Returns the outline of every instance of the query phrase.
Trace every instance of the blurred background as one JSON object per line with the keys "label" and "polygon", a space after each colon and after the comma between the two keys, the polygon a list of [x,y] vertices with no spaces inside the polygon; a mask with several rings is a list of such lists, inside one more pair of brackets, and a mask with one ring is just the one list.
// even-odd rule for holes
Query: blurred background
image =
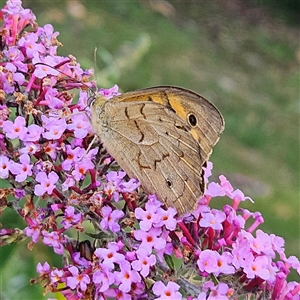
{"label": "blurred background", "polygon": [[[58,51],[59,55],[74,55],[83,68],[95,68],[98,87],[109,87],[117,83],[123,92],[158,85],[174,85],[193,90],[213,102],[223,114],[226,124],[226,128],[214,150],[211,160],[214,164],[213,176],[215,180],[223,173],[235,187],[240,189],[248,196],[252,197],[255,203],[245,203],[244,207],[252,211],[261,211],[266,222],[260,227],[265,231],[284,237],[287,255],[300,256],[299,189],[300,176],[299,155],[299,64],[300,60],[299,27],[300,2],[295,0],[284,1],[278,0],[171,1],[78,1],[45,1],[23,0],[23,7],[33,10],[40,27],[50,22],[59,33],[58,39],[64,45]],[[27,248],[28,240],[19,245],[0,248],[1,294],[0,299],[42,299],[40,287],[27,285],[30,278],[36,276],[35,267],[37,262],[48,261],[60,267],[60,259],[45,246],[36,245],[32,253]],[[5,212],[0,218],[4,227],[25,227],[16,215]],[[212,206],[223,207],[225,199],[220,199],[220,203],[212,202]],[[300,280],[293,273],[290,280]],[[1,8],[6,1],[0,0]],[[96,60],[93,54],[96,47]]]}

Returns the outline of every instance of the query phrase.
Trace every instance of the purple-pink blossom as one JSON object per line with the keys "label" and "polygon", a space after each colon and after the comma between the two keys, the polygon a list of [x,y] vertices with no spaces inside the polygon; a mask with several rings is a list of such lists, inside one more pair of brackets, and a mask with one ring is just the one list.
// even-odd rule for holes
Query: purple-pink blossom
{"label": "purple-pink blossom", "polygon": [[64,275],[64,272],[61,270],[56,269],[52,270],[50,274],[50,278],[52,283],[55,283],[60,281]]}
{"label": "purple-pink blossom", "polygon": [[47,76],[48,75],[52,75],[56,76],[60,74],[59,73],[55,68],[55,66],[58,62],[55,58],[49,55],[45,56],[47,57],[42,57],[35,52],[33,57],[32,61],[35,66],[34,75],[38,78],[43,78]]}
{"label": "purple-pink blossom", "polygon": [[98,292],[102,292],[107,291],[112,284],[114,284],[115,280],[115,273],[109,271],[111,270],[107,267],[107,266],[103,264],[99,264],[99,266],[98,266],[93,274],[92,280],[98,287],[99,285]]}
{"label": "purple-pink blossom", "polygon": [[102,220],[100,223],[101,228],[104,230],[110,229],[112,232],[116,232],[120,231],[120,226],[118,222],[123,216],[124,218],[124,213],[120,210],[114,209],[116,210],[112,210],[112,208],[107,206],[104,206],[101,211],[103,216]]}
{"label": "purple-pink blossom", "polygon": [[50,272],[50,266],[48,262],[45,262],[43,266],[41,263],[38,263],[36,267],[36,271],[40,274],[46,274]]}
{"label": "purple-pink blossom", "polygon": [[87,285],[90,283],[90,279],[88,275],[81,273],[80,275],[78,268],[74,266],[72,266],[68,268],[68,269],[71,274],[71,276],[68,276],[67,279],[67,284],[71,289],[75,289],[78,285],[82,291],[85,291],[87,289]]}
{"label": "purple-pink blossom", "polygon": [[36,181],[40,183],[36,185],[34,191],[35,195],[40,196],[44,195],[46,193],[50,195],[55,187],[55,184],[58,180],[58,176],[55,172],[51,171],[48,175],[44,172],[39,172],[36,176]]}
{"label": "purple-pink blossom", "polygon": [[27,177],[32,175],[32,169],[33,165],[30,162],[30,158],[28,154],[22,154],[19,158],[20,163],[16,163],[14,162],[10,164],[10,170],[12,174],[16,175],[15,180],[18,182],[23,182]]}
{"label": "purple-pink blossom", "polygon": [[182,298],[182,296],[180,292],[179,291],[180,286],[174,282],[170,281],[169,281],[166,286],[163,282],[160,281],[156,281],[158,282],[155,282],[152,288],[153,291],[156,296],[160,296],[159,297],[154,299],[159,300],[168,300],[166,299],[173,300],[181,300]]}
{"label": "purple-pink blossom", "polygon": [[62,118],[62,119],[54,117],[49,117],[49,118],[44,115],[41,116],[43,123],[44,127],[46,130],[43,134],[42,132],[43,137],[49,140],[56,140],[60,138],[66,129],[67,127],[66,120]]}
{"label": "purple-pink blossom", "polygon": [[10,121],[11,120],[4,121],[2,126],[3,130],[6,134],[7,137],[11,139],[18,138],[22,140],[26,132],[27,131],[25,118],[21,116],[17,116],[14,122]]}
{"label": "purple-pink blossom", "polygon": [[160,219],[156,212],[157,212],[157,208],[155,207],[147,207],[147,203],[146,206],[146,210],[143,209],[139,207],[135,209],[135,214],[136,218],[140,220],[139,225],[140,223],[140,228],[145,231],[147,231],[154,225],[152,224],[158,223]]}
{"label": "purple-pink blossom", "polygon": [[177,213],[177,212],[174,208],[170,207],[169,206],[167,210],[161,209],[163,208],[158,208],[157,213],[158,218],[159,216],[159,221],[155,224],[154,225],[155,227],[164,226],[169,230],[172,231],[176,229],[177,223],[175,216]]}
{"label": "purple-pink blossom", "polygon": [[107,99],[111,99],[113,97],[120,95],[120,93],[118,91],[119,88],[118,85],[114,85],[112,88],[108,89],[100,88],[98,91],[99,94],[103,96]]}
{"label": "purple-pink blossom", "polygon": [[23,137],[23,141],[28,142],[34,142],[39,140],[41,136],[41,135],[44,131],[44,128],[35,124],[32,124],[27,127],[27,130],[24,136]]}
{"label": "purple-pink blossom", "polygon": [[82,138],[86,137],[88,133],[92,131],[90,122],[88,120],[85,114],[82,113],[75,110],[72,115],[71,118],[72,123],[68,124],[67,127],[68,130],[73,130],[74,132],[74,136],[77,138]]}
{"label": "purple-pink blossom", "polygon": [[78,181],[84,179],[88,170],[94,169],[94,167],[95,167],[93,163],[89,158],[85,156],[82,159],[75,163],[74,169],[71,174],[77,182]]}
{"label": "purple-pink blossom", "polygon": [[205,298],[207,299],[205,300],[227,300],[231,299],[229,297],[232,291],[231,290],[226,283],[222,283],[222,282],[216,285],[211,281],[209,281],[205,283],[204,282],[203,289],[205,292],[209,292],[209,296]]}
{"label": "purple-pink blossom", "polygon": [[28,34],[22,37],[21,38],[18,42],[18,46],[19,46],[26,51],[26,53],[27,57],[32,58],[33,58],[36,53],[37,52],[42,53],[45,51],[45,47],[40,43],[38,41],[38,36],[34,33],[28,33]]}
{"label": "purple-pink blossom", "polygon": [[134,232],[134,236],[138,241],[142,241],[141,242],[140,248],[141,247],[145,248],[149,253],[151,253],[153,248],[154,249],[160,250],[164,248],[166,244],[166,240],[165,239],[160,237],[160,236],[162,232],[161,228],[151,228],[150,230],[146,232],[142,230],[135,230]]}
{"label": "purple-pink blossom", "polygon": [[133,261],[131,264],[133,269],[139,271],[142,276],[146,278],[148,275],[150,271],[150,267],[155,265],[156,261],[155,255],[151,254],[149,255],[148,251],[145,249],[141,247],[136,251],[136,254],[138,259]]}
{"label": "purple-pink blossom", "polygon": [[83,157],[85,153],[85,151],[83,148],[79,147],[72,148],[72,146],[70,145],[66,145],[66,152],[67,156],[65,160],[62,163],[62,168],[67,171],[71,169],[75,164],[75,163],[79,161],[79,159]]}
{"label": "purple-pink blossom", "polygon": [[125,257],[123,254],[119,253],[118,254],[119,248],[120,247],[116,244],[118,243],[111,242],[109,243],[108,244],[108,248],[97,248],[94,253],[98,258],[102,259],[102,264],[106,266],[111,270],[114,269],[114,263],[118,263],[118,264],[123,261],[124,261]]}
{"label": "purple-pink blossom", "polygon": [[42,226],[41,224],[36,221],[38,220],[32,219],[34,220],[30,220],[29,225],[24,230],[24,234],[25,232],[26,236],[31,236],[34,243],[37,243],[40,235],[41,234],[41,230]]}
{"label": "purple-pink blossom", "polygon": [[11,163],[10,159],[6,156],[4,155],[0,155],[0,178],[4,179],[8,178],[9,174],[9,171]]}
{"label": "purple-pink blossom", "polygon": [[257,276],[265,280],[268,280],[270,276],[269,268],[270,260],[268,257],[264,256],[259,256],[255,257],[249,257],[247,261],[247,264],[244,264],[243,269],[245,273],[246,273],[248,278],[253,278]]}
{"label": "purple-pink blossom", "polygon": [[121,192],[125,192],[129,193],[134,191],[135,190],[140,186],[140,182],[136,179],[132,178],[130,180],[126,182],[127,181],[123,181],[119,186],[119,188]]}
{"label": "purple-pink blossom", "polygon": [[200,220],[199,225],[205,228],[206,227],[210,227],[214,229],[215,230],[222,230],[223,228],[222,223],[226,218],[226,217],[225,213],[219,210],[213,209],[210,211],[206,211],[201,213],[202,218]]}
{"label": "purple-pink blossom", "polygon": [[76,212],[74,207],[72,206],[68,206],[65,210],[63,219],[61,223],[66,230],[74,225],[77,225],[82,220],[83,216],[80,212]]}
{"label": "purple-pink blossom", "polygon": [[141,281],[141,278],[137,271],[132,269],[130,264],[128,261],[124,260],[119,263],[120,267],[120,271],[114,273],[115,275],[116,282],[119,283],[119,288],[122,292],[126,293],[130,291],[131,289],[131,285],[132,283],[136,283]]}
{"label": "purple-pink blossom", "polygon": [[218,261],[219,255],[217,251],[209,250],[211,249],[207,249],[202,251],[201,250],[197,264],[199,268],[200,271],[209,273],[213,273],[218,272]]}
{"label": "purple-pink blossom", "polygon": [[55,231],[49,232],[45,230],[42,232],[43,238],[43,243],[46,245],[53,247],[54,252],[58,254],[63,254],[64,250],[63,243],[64,243],[64,239],[62,235]]}

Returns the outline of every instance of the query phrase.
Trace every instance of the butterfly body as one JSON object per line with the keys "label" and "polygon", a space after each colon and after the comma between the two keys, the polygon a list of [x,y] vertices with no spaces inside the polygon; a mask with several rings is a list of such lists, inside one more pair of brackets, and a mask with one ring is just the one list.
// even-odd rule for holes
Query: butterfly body
{"label": "butterfly body", "polygon": [[126,93],[106,101],[102,98],[96,99],[91,106],[92,120],[92,126],[107,150],[130,177],[138,178],[146,193],[154,193],[168,206],[175,207],[180,215],[192,210],[198,198],[202,197],[204,190],[204,184],[202,166],[208,159],[211,153],[213,145],[217,142],[224,127],[224,121],[218,110],[207,100],[195,93],[181,88],[162,86]]}

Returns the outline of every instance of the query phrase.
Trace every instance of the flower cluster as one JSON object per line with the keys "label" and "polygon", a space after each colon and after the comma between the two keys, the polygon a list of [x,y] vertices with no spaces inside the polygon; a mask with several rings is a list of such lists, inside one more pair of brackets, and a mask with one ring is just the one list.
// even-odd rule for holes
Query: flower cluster
{"label": "flower cluster", "polygon": [[[300,265],[297,257],[286,257],[284,251],[284,240],[272,234],[267,234],[257,228],[264,221],[260,213],[253,213],[240,207],[241,201],[252,200],[239,190],[235,190],[224,176],[220,176],[220,183],[209,182],[212,166],[210,162],[204,170],[207,189],[196,210],[183,218],[176,217],[176,209],[167,208],[152,195],[145,196],[137,192],[140,183],[134,179],[128,179],[98,141],[93,141],[94,134],[89,121],[88,94],[87,90],[94,87],[91,70],[82,70],[73,56],[63,57],[57,55],[58,35],[50,24],[39,27],[32,12],[22,8],[20,0],[8,0],[0,15],[2,23],[0,45],[0,180],[6,180],[11,186],[0,190],[1,212],[9,207],[28,223],[25,229],[1,229],[0,234],[0,246],[30,238],[30,247],[39,241],[52,248],[55,253],[62,256],[62,267],[50,266],[47,261],[37,265],[38,276],[31,282],[42,282],[46,292],[60,292],[67,299],[185,299],[193,300],[237,299],[243,295],[252,299],[300,299],[300,285],[296,282],[288,282],[287,277],[291,269],[300,270]],[[85,232],[85,223],[92,223],[96,233],[87,235],[87,239],[79,242],[72,238],[72,233]],[[224,206],[222,210],[212,209],[210,203],[216,197],[230,199],[232,203]],[[108,99],[119,93],[116,85],[111,89],[100,89],[100,93]],[[73,95],[78,91],[78,99]],[[93,247],[90,240],[94,240]]]}

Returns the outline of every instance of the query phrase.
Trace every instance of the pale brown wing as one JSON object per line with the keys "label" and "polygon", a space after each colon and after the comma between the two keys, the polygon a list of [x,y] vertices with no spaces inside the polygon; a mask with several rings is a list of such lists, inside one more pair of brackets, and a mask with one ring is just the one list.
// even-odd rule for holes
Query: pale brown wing
{"label": "pale brown wing", "polygon": [[[173,111],[176,112],[176,115],[189,125],[191,129],[191,133],[198,142],[201,150],[201,156],[204,161],[207,161],[212,152],[212,148],[217,142],[221,133],[224,131],[224,120],[218,109],[210,102],[203,97],[194,92],[179,87],[167,86],[159,86],[126,93],[114,98],[113,102],[130,102],[143,101],[159,103]],[[196,121],[192,125],[191,121]]]}
{"label": "pale brown wing", "polygon": [[109,119],[109,127],[103,129],[99,125],[100,132],[97,132],[108,151],[111,154],[130,177],[136,177],[141,183],[144,189],[148,193],[156,193],[159,199],[164,202],[167,206],[175,207],[180,215],[193,209],[198,198],[203,194],[204,186],[202,175],[202,166],[204,162],[201,156],[201,149],[198,143],[191,134],[188,127],[173,111],[162,105],[152,102],[136,102],[135,105],[129,105],[125,102],[117,103],[112,101],[105,104],[105,113],[100,123],[107,118]]}
{"label": "pale brown wing", "polygon": [[103,100],[94,103],[91,108],[93,128],[109,152],[130,177],[135,177],[140,181],[145,191],[149,193],[156,193],[159,199],[163,201],[166,205],[175,207],[180,215],[194,209],[196,200],[203,195],[204,189],[202,166],[208,159],[212,150],[212,146],[219,140],[219,134],[224,130],[224,121],[218,110],[207,100],[195,93],[181,88],[173,87],[156,87],[123,94],[108,101],[103,106]]}

